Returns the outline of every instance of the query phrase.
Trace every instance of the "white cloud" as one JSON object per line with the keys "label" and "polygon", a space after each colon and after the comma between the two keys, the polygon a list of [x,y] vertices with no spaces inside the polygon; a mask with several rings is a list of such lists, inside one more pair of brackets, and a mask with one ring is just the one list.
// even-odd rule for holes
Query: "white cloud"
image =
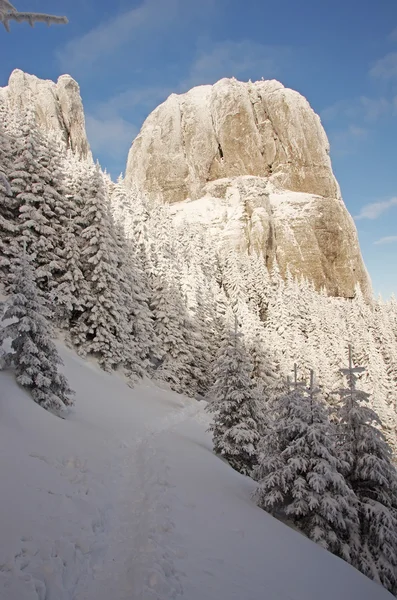
{"label": "white cloud", "polygon": [[395,236],[389,236],[383,237],[378,240],[374,242],[374,245],[380,245],[397,243],[397,235]]}
{"label": "white cloud", "polygon": [[331,153],[340,156],[348,155],[354,151],[359,141],[361,141],[367,137],[368,133],[367,129],[351,124],[345,129],[341,130],[331,131],[329,134]]}
{"label": "white cloud", "polygon": [[196,23],[202,20],[210,20],[214,11],[219,9],[219,0],[169,0],[140,0],[140,4],[100,24],[80,37],[73,39],[60,49],[56,55],[63,70],[75,73],[87,72],[95,67],[102,68],[105,61],[117,55],[121,56],[120,62],[131,69],[133,62],[136,66],[143,59],[148,47],[157,42],[160,35],[175,36],[179,30],[183,30],[191,23]]}
{"label": "white cloud", "polygon": [[385,97],[372,98],[365,96],[352,99],[339,101],[332,105],[322,110],[320,114],[323,121],[331,121],[343,117],[348,119],[361,120],[367,123],[372,123],[389,114],[393,111],[393,104]]}
{"label": "white cloud", "polygon": [[133,140],[137,133],[137,129],[135,125],[118,116],[106,119],[100,118],[89,113],[86,117],[86,125],[87,133],[91,148],[94,154],[105,154],[115,159],[125,159],[129,148]]}
{"label": "white cloud", "polygon": [[231,41],[219,42],[200,49],[196,58],[192,64],[188,75],[179,86],[181,91],[185,91],[197,85],[214,83],[224,77],[233,77],[245,79],[251,79],[269,78],[277,76],[282,69],[290,54],[289,48],[284,46],[274,46],[257,43],[247,40],[237,42]]}
{"label": "white cloud", "polygon": [[397,197],[394,197],[389,200],[376,202],[368,204],[363,207],[360,212],[355,218],[357,220],[364,219],[368,219],[372,220],[376,219],[383,214],[389,210],[397,205]]}
{"label": "white cloud", "polygon": [[391,52],[385,56],[374,63],[370,70],[370,74],[372,77],[387,80],[397,79],[397,52]]}
{"label": "white cloud", "polygon": [[132,111],[139,106],[149,110],[153,109],[160,103],[166,99],[174,90],[170,88],[158,86],[142,88],[133,87],[111,97],[107,100],[97,105],[96,109],[96,113],[105,116],[115,115],[124,111]]}
{"label": "white cloud", "polygon": [[[137,48],[141,42],[145,47],[150,44],[154,36],[158,36],[161,31],[171,34],[174,29],[182,26],[199,14],[199,10],[204,14],[209,14],[211,6],[215,4],[215,0],[201,0],[200,4],[192,0],[141,0],[141,4],[100,24],[80,37],[73,39],[58,51],[57,57],[63,70],[75,73],[85,72],[95,67],[102,67],[103,63],[113,55],[125,50],[126,54],[122,56],[123,64],[130,66],[134,59],[139,59],[141,48]],[[131,47],[135,47],[135,51],[131,51]]]}

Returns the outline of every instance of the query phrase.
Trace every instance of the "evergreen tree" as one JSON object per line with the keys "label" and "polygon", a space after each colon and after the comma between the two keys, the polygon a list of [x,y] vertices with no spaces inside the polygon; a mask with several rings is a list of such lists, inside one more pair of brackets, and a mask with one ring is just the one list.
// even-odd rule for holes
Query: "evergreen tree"
{"label": "evergreen tree", "polygon": [[14,277],[13,290],[8,306],[1,321],[11,320],[0,331],[0,343],[10,337],[12,341],[11,349],[3,355],[4,366],[14,366],[18,383],[28,389],[36,402],[48,410],[59,411],[73,404],[71,398],[72,392],[69,387],[65,376],[59,372],[59,366],[63,364],[54,344],[51,340],[51,329],[47,319],[50,314],[36,286],[33,269],[29,258],[25,253],[19,266],[13,266],[13,273]]}
{"label": "evergreen tree", "polygon": [[63,238],[62,247],[60,251],[60,264],[62,273],[59,278],[56,286],[51,293],[51,298],[55,304],[55,317],[58,324],[63,328],[74,327],[77,321],[84,311],[87,304],[90,298],[90,292],[88,284],[82,271],[81,255],[81,251],[76,234],[77,227],[75,221],[71,219],[64,231]]}
{"label": "evergreen tree", "polygon": [[381,422],[377,414],[368,406],[369,394],[357,388],[357,374],[363,372],[364,367],[353,367],[351,346],[349,348],[349,367],[340,371],[347,377],[347,388],[340,390],[341,404],[339,413],[341,441],[341,455],[346,464],[345,475],[358,500],[360,524],[360,538],[361,548],[356,557],[356,566],[368,576],[379,581],[393,593],[397,593],[397,521],[396,517],[397,501],[397,474],[390,448],[380,430]]}
{"label": "evergreen tree", "polygon": [[214,368],[213,377],[215,381],[209,394],[210,400],[207,406],[207,411],[214,414],[214,419],[209,429],[212,433],[215,452],[225,458],[234,469],[245,475],[250,475],[257,460],[257,448],[259,441],[257,405],[257,392],[251,381],[252,365],[242,339],[242,335],[238,331],[238,323],[236,318],[234,331],[230,329],[230,320],[225,330],[220,350]]}
{"label": "evergreen tree", "polygon": [[273,406],[275,414],[272,429],[264,436],[258,465],[254,474],[260,484],[254,495],[259,505],[273,514],[282,514],[291,520],[310,538],[332,552],[348,560],[350,559],[350,546],[353,540],[357,517],[354,502],[354,495],[346,483],[342,474],[343,465],[337,454],[335,438],[325,405],[319,397],[319,389],[315,387],[312,372],[310,387],[305,389],[297,382],[296,367],[294,385],[287,395],[276,399]]}
{"label": "evergreen tree", "polygon": [[82,247],[81,254],[82,270],[89,287],[89,294],[84,303],[84,311],[71,331],[73,341],[77,346],[82,355],[93,354],[97,356],[100,364],[105,370],[111,370],[120,366],[129,350],[130,336],[130,324],[126,321],[117,266],[116,247],[112,221],[102,175],[99,166],[91,166],[89,178],[90,188],[80,217],[82,224]]}

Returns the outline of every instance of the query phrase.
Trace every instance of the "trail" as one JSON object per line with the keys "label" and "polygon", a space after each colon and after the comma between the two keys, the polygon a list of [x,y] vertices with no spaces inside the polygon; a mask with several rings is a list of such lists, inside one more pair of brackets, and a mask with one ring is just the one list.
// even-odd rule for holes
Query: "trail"
{"label": "trail", "polygon": [[102,556],[96,557],[83,584],[72,592],[71,600],[172,600],[181,595],[183,591],[179,575],[175,568],[174,561],[176,552],[171,543],[171,534],[175,526],[170,517],[171,508],[167,501],[167,491],[170,486],[167,476],[167,466],[164,458],[156,444],[157,436],[172,429],[176,425],[193,416],[199,409],[195,406],[188,406],[174,412],[148,428],[144,435],[125,448],[125,455],[117,469],[118,473],[117,480],[119,487],[117,491],[117,500],[113,508],[105,538],[106,549]]}

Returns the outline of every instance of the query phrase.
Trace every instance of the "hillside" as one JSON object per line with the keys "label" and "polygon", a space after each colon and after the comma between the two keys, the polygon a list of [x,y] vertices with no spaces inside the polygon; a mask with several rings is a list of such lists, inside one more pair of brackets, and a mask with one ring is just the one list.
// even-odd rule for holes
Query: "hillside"
{"label": "hillside", "polygon": [[131,390],[119,377],[106,374],[68,350],[60,347],[69,381],[77,393],[76,407],[65,420],[58,419],[32,402],[29,396],[16,386],[10,373],[0,372],[0,456],[2,479],[2,510],[0,514],[0,599],[6,600],[166,600],[177,597],[189,600],[257,600],[264,597],[274,600],[382,600],[391,597],[386,591],[343,562],[257,508],[250,498],[255,483],[235,472],[212,453],[210,436],[205,432],[208,417],[204,414],[204,404],[144,383]]}

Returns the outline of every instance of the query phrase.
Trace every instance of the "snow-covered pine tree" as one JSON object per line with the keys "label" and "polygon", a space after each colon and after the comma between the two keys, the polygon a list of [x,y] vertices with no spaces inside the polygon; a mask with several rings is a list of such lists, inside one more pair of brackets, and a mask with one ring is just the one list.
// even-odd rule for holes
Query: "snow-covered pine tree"
{"label": "snow-covered pine tree", "polygon": [[313,370],[311,374],[310,387],[305,389],[297,381],[296,366],[294,384],[286,396],[276,399],[273,406],[274,414],[273,427],[264,437],[261,448],[259,463],[255,470],[254,475],[259,484],[254,496],[259,506],[272,513],[286,516],[311,539],[333,553],[350,560],[350,549],[357,526],[357,514],[354,502],[354,495],[342,475],[343,465],[338,456],[334,433],[325,404],[320,397],[320,389],[314,385]]}
{"label": "snow-covered pine tree", "polygon": [[58,248],[61,242],[61,224],[58,213],[61,211],[62,199],[61,195],[54,186],[55,179],[59,188],[61,184],[58,180],[58,175],[51,165],[50,147],[44,135],[37,129],[33,112],[29,110],[26,114],[20,117],[20,125],[18,133],[17,154],[9,174],[9,179],[18,212],[16,239],[19,245],[14,247],[13,252],[16,257],[20,254],[20,249],[24,244],[26,249],[35,261],[36,270],[35,275],[42,290],[49,291],[53,283],[53,274],[58,270]]}
{"label": "snow-covered pine tree", "polygon": [[214,414],[213,422],[210,426],[213,436],[214,451],[227,460],[234,469],[245,475],[250,475],[257,461],[257,449],[260,437],[258,430],[257,399],[258,392],[251,382],[252,366],[239,329],[237,317],[233,328],[232,322],[233,316],[229,311],[227,322],[218,356],[214,366],[213,375],[214,383],[209,394],[208,412]]}
{"label": "snow-covered pine tree", "polygon": [[11,139],[0,125],[0,272],[2,275],[2,280],[9,272],[10,264],[10,260],[15,254],[13,247],[17,229],[16,225],[17,211],[17,204],[15,200],[12,196],[12,192],[8,177],[12,163],[12,158]]}
{"label": "snow-covered pine tree", "polygon": [[360,551],[355,558],[355,566],[368,576],[381,582],[391,593],[397,594],[397,521],[396,517],[397,501],[397,474],[390,448],[383,434],[380,430],[381,422],[377,414],[368,406],[369,394],[357,388],[357,374],[363,372],[364,367],[353,367],[352,350],[350,345],[349,350],[349,367],[341,370],[347,379],[347,388],[340,390],[341,404],[339,414],[340,453],[346,465],[345,476],[357,498],[360,523]]}
{"label": "snow-covered pine tree", "polygon": [[112,370],[122,364],[128,350],[130,326],[126,320],[117,267],[116,247],[109,203],[105,193],[105,188],[102,174],[98,165],[88,166],[89,187],[80,218],[82,225],[82,247],[81,254],[82,272],[89,286],[89,297],[85,301],[84,310],[71,330],[72,340],[82,354],[93,354],[97,356],[100,365],[106,370]]}
{"label": "snow-covered pine tree", "polygon": [[62,361],[51,338],[51,329],[48,319],[50,313],[36,285],[30,257],[25,252],[19,264],[15,261],[12,268],[13,282],[13,292],[8,301],[8,305],[2,319],[4,325],[0,330],[0,344],[6,339],[11,338],[11,349],[3,355],[4,366],[11,366],[15,368],[17,382],[29,390],[34,400],[45,409],[53,411],[60,411],[73,404],[72,397],[72,392],[64,375],[58,371]]}
{"label": "snow-covered pine tree", "polygon": [[14,21],[18,23],[27,21],[32,28],[36,22],[42,22],[48,25],[55,24],[67,24],[68,20],[67,17],[36,13],[24,12],[20,12],[7,0],[0,0],[0,21],[8,32],[10,31],[9,24],[10,21]]}
{"label": "snow-covered pine tree", "polygon": [[51,292],[50,296],[55,305],[54,316],[56,321],[59,326],[66,329],[74,326],[83,312],[90,298],[90,290],[81,268],[81,251],[77,236],[78,227],[76,226],[75,219],[71,218],[69,223],[63,233],[62,247],[60,250],[59,260],[62,273],[59,278],[56,286]]}

